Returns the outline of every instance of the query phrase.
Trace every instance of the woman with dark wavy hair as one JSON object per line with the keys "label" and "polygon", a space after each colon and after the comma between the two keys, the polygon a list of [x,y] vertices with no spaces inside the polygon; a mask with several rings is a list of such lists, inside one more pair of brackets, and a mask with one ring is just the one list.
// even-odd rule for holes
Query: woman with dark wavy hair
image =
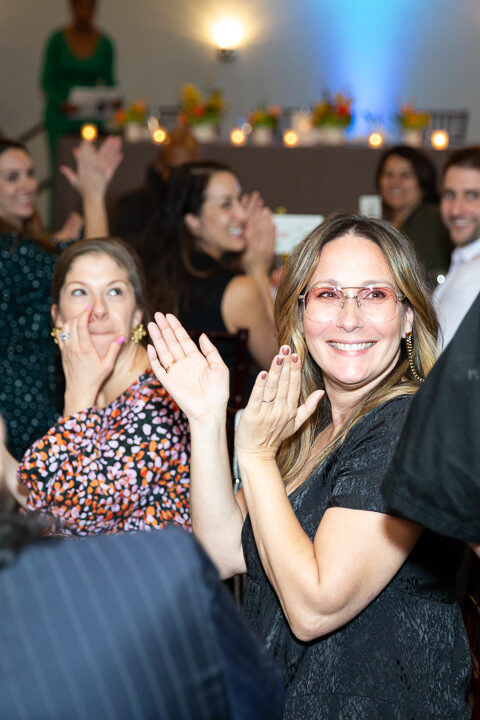
{"label": "woman with dark wavy hair", "polygon": [[157,323],[149,326],[153,343],[148,352],[154,371],[189,417],[192,445],[191,468],[192,527],[224,577],[247,572],[244,610],[253,627],[282,666],[287,689],[287,720],[356,718],[404,720],[447,717],[466,720],[471,712],[466,700],[470,668],[469,650],[460,611],[455,601],[454,576],[463,548],[391,513],[379,489],[395,449],[413,395],[434,363],[438,324],[422,268],[408,240],[385,221],[341,214],[328,218],[298,245],[290,257],[276,297],[275,316],[280,348],[268,371],[260,373],[239,424],[235,441],[243,489],[233,494],[225,443],[225,408],[228,382],[226,369],[212,343],[202,335],[198,351],[174,316],[155,315]]}
{"label": "woman with dark wavy hair", "polygon": [[376,174],[376,186],[383,203],[383,216],[412,241],[422,260],[435,277],[440,271],[444,272],[448,269],[451,249],[448,232],[441,220],[438,205],[437,177],[435,167],[429,158],[418,149],[403,144],[387,149],[380,159]]}
{"label": "woman with dark wavy hair", "polygon": [[[146,272],[152,306],[162,311],[175,313],[189,331],[226,331],[234,333],[243,328],[248,329],[248,349],[256,367],[267,368],[277,348],[273,325],[273,302],[269,277],[274,257],[274,228],[270,210],[264,206],[258,193],[242,197],[239,181],[228,166],[213,162],[198,162],[182,165],[171,174],[165,203],[147,235],[145,244]],[[232,342],[219,342],[219,350],[231,371],[236,361]],[[253,380],[246,385],[252,386]]]}

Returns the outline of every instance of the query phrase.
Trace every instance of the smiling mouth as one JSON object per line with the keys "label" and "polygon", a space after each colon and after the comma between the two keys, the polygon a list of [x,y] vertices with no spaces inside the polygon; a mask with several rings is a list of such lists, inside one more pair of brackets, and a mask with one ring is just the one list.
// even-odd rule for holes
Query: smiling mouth
{"label": "smiling mouth", "polygon": [[373,346],[374,344],[373,342],[353,343],[346,343],[336,342],[330,341],[328,344],[335,349],[352,352],[357,351],[365,350]]}
{"label": "smiling mouth", "polygon": [[452,226],[457,227],[466,227],[474,223],[471,219],[465,218],[449,218],[449,222]]}
{"label": "smiling mouth", "polygon": [[243,228],[229,228],[228,232],[230,236],[237,237],[243,236]]}

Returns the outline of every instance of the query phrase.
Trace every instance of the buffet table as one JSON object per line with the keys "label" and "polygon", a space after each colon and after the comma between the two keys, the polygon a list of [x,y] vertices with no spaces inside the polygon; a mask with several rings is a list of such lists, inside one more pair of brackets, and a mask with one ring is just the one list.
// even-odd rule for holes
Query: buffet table
{"label": "buffet table", "polygon": [[[266,204],[274,210],[282,206],[288,213],[326,214],[336,210],[357,211],[359,195],[375,194],[374,178],[377,164],[382,151],[358,144],[329,145],[287,148],[281,145],[236,147],[226,143],[201,145],[201,158],[224,162],[232,167],[246,192],[256,189],[260,191]],[[147,167],[152,161],[159,147],[146,141],[135,143],[124,142],[124,159],[111,183],[107,196],[107,205],[110,213],[119,196],[142,185]],[[58,228],[72,210],[80,210],[79,198],[57,168],[54,178],[53,228]],[[72,149],[78,142],[78,137],[64,137],[59,141],[58,165],[73,165]],[[445,160],[446,151],[426,151],[440,171]]]}

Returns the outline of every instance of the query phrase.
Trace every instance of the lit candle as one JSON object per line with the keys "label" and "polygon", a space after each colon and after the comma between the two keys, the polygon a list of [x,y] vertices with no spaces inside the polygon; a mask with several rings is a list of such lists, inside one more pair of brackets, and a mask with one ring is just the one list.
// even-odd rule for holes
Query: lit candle
{"label": "lit candle", "polygon": [[236,127],[231,130],[230,135],[230,139],[232,144],[237,145],[243,145],[246,140],[246,136],[245,132],[241,129]]}
{"label": "lit candle", "polygon": [[375,148],[380,147],[382,146],[383,142],[384,141],[383,136],[380,132],[376,131],[370,134],[368,138],[368,142],[370,146]]}
{"label": "lit candle", "polygon": [[298,137],[297,133],[293,130],[288,130],[284,133],[283,138],[283,142],[285,146],[290,147],[297,145],[298,141]]}
{"label": "lit candle", "polygon": [[97,139],[98,134],[98,130],[96,125],[92,123],[86,123],[81,128],[81,136],[83,140],[91,142]]}
{"label": "lit candle", "polygon": [[449,143],[449,137],[448,133],[444,130],[438,130],[433,132],[432,131],[431,140],[431,144],[433,148],[438,150],[447,148]]}
{"label": "lit candle", "polygon": [[152,138],[155,143],[159,144],[163,143],[166,139],[167,135],[166,131],[163,128],[159,127],[158,128],[154,130],[152,134]]}

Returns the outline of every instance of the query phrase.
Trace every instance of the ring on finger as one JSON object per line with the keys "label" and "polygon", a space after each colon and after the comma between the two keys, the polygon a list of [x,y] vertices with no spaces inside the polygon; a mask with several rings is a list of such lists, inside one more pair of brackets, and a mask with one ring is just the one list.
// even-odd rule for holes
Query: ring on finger
{"label": "ring on finger", "polygon": [[273,398],[269,400],[263,399],[262,400],[263,403],[270,403],[274,401],[276,399],[274,398]]}
{"label": "ring on finger", "polygon": [[165,372],[168,372],[171,367],[178,361],[174,360],[172,362],[167,365],[164,369],[165,369]]}
{"label": "ring on finger", "polygon": [[58,334],[58,338],[63,341],[68,341],[70,338],[70,333],[67,331],[63,331],[59,333]]}

